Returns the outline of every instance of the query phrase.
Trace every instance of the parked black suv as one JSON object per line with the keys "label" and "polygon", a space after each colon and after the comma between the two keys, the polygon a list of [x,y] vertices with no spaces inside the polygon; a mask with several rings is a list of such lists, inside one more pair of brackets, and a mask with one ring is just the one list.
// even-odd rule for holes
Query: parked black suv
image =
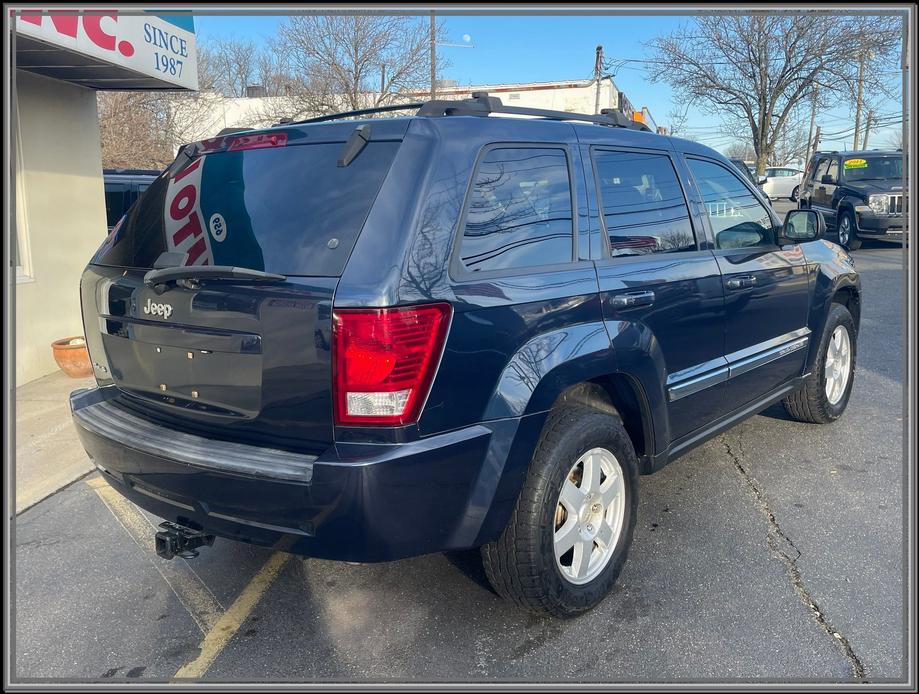
{"label": "parked black suv", "polygon": [[851,392],[860,309],[859,278],[845,249],[823,240],[823,220],[813,211],[792,210],[783,224],[727,159],[701,144],[640,131],[618,114],[592,116],[509,107],[483,94],[468,101],[418,104],[415,117],[292,123],[189,145],[155,182],[87,266],[81,284],[85,332],[99,387],[72,394],[71,409],[82,443],[107,482],[135,503],[169,521],[156,537],[160,555],[188,554],[217,535],[329,559],[376,562],[426,553],[480,547],[488,576],[497,591],[525,608],[566,616],[591,608],[609,592],[625,560],[636,520],[639,475],[648,473],[778,400],[799,421],[827,423],[842,415]]}
{"label": "parked black suv", "polygon": [[829,227],[836,231],[840,244],[855,251],[862,245],[862,237],[897,239],[905,230],[905,195],[903,189],[903,156],[901,151],[860,150],[848,152],[818,152],[811,158],[806,169],[798,208],[818,210],[822,213]]}
{"label": "parked black suv", "polygon": [[109,233],[140,196],[156,179],[161,172],[157,170],[135,169],[104,169],[103,174],[107,223]]}

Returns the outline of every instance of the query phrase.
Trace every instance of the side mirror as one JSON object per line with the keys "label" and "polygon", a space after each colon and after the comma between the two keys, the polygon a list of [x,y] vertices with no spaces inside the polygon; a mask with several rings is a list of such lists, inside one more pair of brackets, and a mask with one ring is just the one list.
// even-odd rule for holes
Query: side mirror
{"label": "side mirror", "polygon": [[835,182],[834,178],[830,175],[828,174],[824,174],[821,178],[821,183],[824,184],[834,184]]}
{"label": "side mirror", "polygon": [[767,177],[763,176],[758,178],[758,185],[762,185],[766,183],[767,183],[768,179]]}
{"label": "side mirror", "polygon": [[814,210],[795,209],[787,212],[781,233],[782,240],[787,243],[799,243],[817,240],[824,237],[826,232],[826,225],[822,214]]}

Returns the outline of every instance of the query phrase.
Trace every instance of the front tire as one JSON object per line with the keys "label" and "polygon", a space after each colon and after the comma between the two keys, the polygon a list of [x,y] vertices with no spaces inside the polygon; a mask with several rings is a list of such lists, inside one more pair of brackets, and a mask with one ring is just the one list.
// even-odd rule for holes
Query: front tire
{"label": "front tire", "polygon": [[638,487],[638,462],[631,441],[618,417],[583,405],[565,406],[550,413],[510,520],[498,540],[482,547],[483,564],[490,583],[499,595],[530,611],[571,618],[596,606],[611,590],[625,562],[637,515]]}
{"label": "front tire", "polygon": [[817,359],[812,372],[807,378],[802,388],[786,398],[783,403],[788,414],[799,422],[826,424],[837,420],[846,409],[854,381],[856,349],[856,332],[853,318],[845,306],[834,302],[831,306],[828,318],[822,335]]}
{"label": "front tire", "polygon": [[839,244],[851,251],[857,250],[861,247],[862,242],[858,237],[855,228],[855,223],[854,216],[851,210],[845,209],[839,213],[837,220],[837,231]]}

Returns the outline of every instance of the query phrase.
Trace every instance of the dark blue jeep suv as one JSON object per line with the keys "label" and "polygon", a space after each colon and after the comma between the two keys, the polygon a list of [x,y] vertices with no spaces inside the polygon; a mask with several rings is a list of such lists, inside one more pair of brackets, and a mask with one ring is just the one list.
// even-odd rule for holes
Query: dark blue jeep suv
{"label": "dark blue jeep suv", "polygon": [[373,562],[448,550],[479,548],[496,592],[531,610],[567,617],[593,607],[609,592],[625,560],[636,520],[638,480],[721,431],[781,400],[796,420],[827,424],[842,415],[851,392],[860,312],[860,282],[847,251],[823,239],[825,221],[812,210],[792,210],[782,223],[755,187],[726,159],[703,145],[646,132],[614,112],[594,116],[515,108],[481,93],[467,101],[415,103],[413,117],[348,119],[354,113],[221,136],[186,146],[106,239],[84,272],[81,287],[85,332],[98,387],[71,395],[72,412],[82,443],[106,481],[136,504],[167,520],[156,538],[161,556],[189,556],[217,535],[326,559]]}

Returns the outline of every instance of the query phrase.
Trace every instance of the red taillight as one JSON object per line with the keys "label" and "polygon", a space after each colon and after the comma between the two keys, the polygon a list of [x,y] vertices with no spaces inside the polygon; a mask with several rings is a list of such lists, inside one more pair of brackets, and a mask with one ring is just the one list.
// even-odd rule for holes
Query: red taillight
{"label": "red taillight", "polygon": [[335,421],[339,424],[403,425],[416,422],[427,395],[442,352],[450,319],[451,309],[450,304],[430,304],[418,306],[378,309],[340,309],[333,312],[333,372]]}

